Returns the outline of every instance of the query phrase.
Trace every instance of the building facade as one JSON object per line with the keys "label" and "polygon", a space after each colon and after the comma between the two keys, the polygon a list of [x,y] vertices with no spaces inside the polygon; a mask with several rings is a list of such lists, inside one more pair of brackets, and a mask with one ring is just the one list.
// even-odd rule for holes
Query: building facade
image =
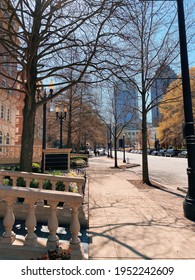
{"label": "building facade", "polygon": [[126,81],[120,81],[116,84],[115,89],[115,96],[116,110],[116,114],[118,118],[118,123],[124,124],[135,123],[133,124],[139,123],[138,108],[138,93],[133,83],[134,82]]}
{"label": "building facade", "polygon": [[156,125],[157,127],[160,120],[160,115],[158,102],[162,99],[163,95],[164,94],[165,94],[170,83],[171,83],[177,78],[177,74],[174,72],[170,66],[167,66],[163,68],[164,69],[159,68],[156,73],[156,77],[153,82],[151,88],[151,102],[155,105],[152,109],[151,113],[152,121],[152,125],[156,127]]}

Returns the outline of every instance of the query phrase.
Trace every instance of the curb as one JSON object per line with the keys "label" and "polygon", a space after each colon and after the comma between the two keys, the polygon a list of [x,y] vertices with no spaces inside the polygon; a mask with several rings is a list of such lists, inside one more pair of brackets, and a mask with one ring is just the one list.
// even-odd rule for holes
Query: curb
{"label": "curb", "polygon": [[180,192],[181,191],[185,193],[187,193],[187,187],[179,187],[177,188]]}

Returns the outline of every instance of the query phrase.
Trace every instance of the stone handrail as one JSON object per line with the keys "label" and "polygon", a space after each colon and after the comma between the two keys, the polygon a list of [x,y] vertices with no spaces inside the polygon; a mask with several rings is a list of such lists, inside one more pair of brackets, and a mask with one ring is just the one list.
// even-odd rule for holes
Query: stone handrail
{"label": "stone handrail", "polygon": [[71,238],[69,247],[71,248],[72,252],[71,259],[82,259],[82,251],[80,247],[80,240],[78,237],[80,226],[78,215],[79,207],[81,206],[83,199],[82,195],[75,193],[62,192],[51,190],[36,189],[19,187],[6,186],[0,185],[0,197],[3,199],[1,200],[6,202],[6,209],[3,220],[4,232],[0,240],[0,246],[3,244],[7,244],[9,245],[14,243],[16,236],[13,231],[13,227],[15,220],[13,205],[17,197],[21,197],[25,199],[25,202],[28,206],[28,213],[25,221],[25,225],[27,229],[27,233],[25,239],[24,246],[32,246],[37,247],[38,245],[37,235],[35,234],[34,230],[36,226],[36,217],[35,213],[36,203],[39,200],[47,200],[50,208],[50,213],[48,223],[49,235],[47,241],[47,248],[55,248],[59,243],[59,239],[56,234],[58,226],[58,220],[56,212],[58,202],[63,202],[72,209],[72,217],[70,225]]}
{"label": "stone handrail", "polygon": [[49,180],[52,185],[52,190],[56,190],[56,183],[60,181],[64,184],[65,188],[65,192],[68,192],[70,183],[76,183],[76,184],[78,188],[78,193],[82,194],[84,190],[85,180],[85,179],[81,177],[81,178],[68,175],[64,176],[55,175],[38,173],[26,172],[13,171],[5,170],[0,170],[0,184],[4,185],[3,184],[3,179],[6,177],[10,177],[11,180],[12,178],[12,185],[15,186],[17,185],[17,179],[21,177],[26,181],[26,187],[28,188],[30,187],[30,183],[32,179],[36,179],[39,183],[39,189],[43,189],[43,183],[45,180]]}

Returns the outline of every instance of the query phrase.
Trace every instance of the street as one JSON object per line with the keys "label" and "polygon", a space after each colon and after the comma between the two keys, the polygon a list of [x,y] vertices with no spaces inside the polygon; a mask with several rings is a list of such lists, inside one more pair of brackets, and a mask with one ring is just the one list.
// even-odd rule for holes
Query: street
{"label": "street", "polygon": [[[150,179],[154,180],[170,188],[176,189],[179,187],[187,187],[188,184],[187,179],[187,171],[186,173],[187,165],[187,160],[188,159],[184,158],[165,157],[148,155],[148,159],[149,171]],[[141,165],[138,167],[134,167],[132,170],[141,176],[142,172],[142,156],[141,154],[137,154],[125,152],[126,160],[129,158],[129,163],[137,163]],[[123,158],[123,152],[118,152],[118,158]]]}

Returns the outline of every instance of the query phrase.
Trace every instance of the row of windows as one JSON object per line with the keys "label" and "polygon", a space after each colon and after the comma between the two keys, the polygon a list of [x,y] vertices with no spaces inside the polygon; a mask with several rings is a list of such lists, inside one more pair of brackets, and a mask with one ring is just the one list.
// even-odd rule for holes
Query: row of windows
{"label": "row of windows", "polygon": [[[10,143],[10,140],[11,138],[9,133],[8,132],[5,136],[5,144],[7,145],[11,144]],[[0,145],[3,145],[4,144],[3,141],[3,134],[1,130],[0,133]]]}
{"label": "row of windows", "polygon": [[5,55],[3,56],[3,60],[4,64],[3,62],[3,67],[6,71],[7,72],[8,72],[10,76],[13,76],[13,70],[14,72],[13,66],[9,61],[7,56]]}
{"label": "row of windows", "polygon": [[[4,79],[2,79],[2,89],[7,87],[6,82],[6,80]],[[9,89],[8,90],[8,95],[12,95],[13,93],[13,89],[12,91],[11,85],[8,85]]]}
{"label": "row of windows", "polygon": [[[3,89],[7,88],[9,89],[6,89],[7,92],[9,96],[12,96],[13,94],[13,89],[11,85],[9,84],[8,86],[5,79],[2,79],[1,86],[2,90],[6,91]],[[19,91],[15,91],[15,97],[19,99],[20,97],[20,92]]]}
{"label": "row of windows", "polygon": [[0,108],[0,118],[2,119],[6,119],[8,122],[11,121],[11,113],[10,108],[7,108],[7,111],[4,105],[1,105]]}

